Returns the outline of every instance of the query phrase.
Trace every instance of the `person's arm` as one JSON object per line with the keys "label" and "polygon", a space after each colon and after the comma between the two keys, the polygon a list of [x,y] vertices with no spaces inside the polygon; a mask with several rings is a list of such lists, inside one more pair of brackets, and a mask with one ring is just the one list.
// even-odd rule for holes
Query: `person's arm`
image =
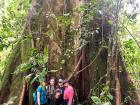
{"label": "person's arm", "polygon": [[40,105],[41,105],[40,99],[41,93],[41,89],[40,85],[37,89],[37,104]]}
{"label": "person's arm", "polygon": [[37,101],[38,105],[42,105],[40,103],[40,92],[37,92]]}
{"label": "person's arm", "polygon": [[73,89],[71,89],[70,88],[69,93],[68,105],[72,105],[73,97],[73,93],[74,95]]}
{"label": "person's arm", "polygon": [[46,86],[46,94],[48,94],[48,86]]}
{"label": "person's arm", "polygon": [[49,92],[50,86],[48,86],[50,85],[46,86],[46,92],[48,96]]}

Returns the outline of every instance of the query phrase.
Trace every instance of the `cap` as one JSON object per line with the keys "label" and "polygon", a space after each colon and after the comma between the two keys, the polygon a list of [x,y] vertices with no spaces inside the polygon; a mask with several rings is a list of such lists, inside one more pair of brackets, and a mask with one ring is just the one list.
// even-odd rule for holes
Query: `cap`
{"label": "cap", "polygon": [[63,83],[64,82],[63,79],[59,79],[58,82],[59,83]]}

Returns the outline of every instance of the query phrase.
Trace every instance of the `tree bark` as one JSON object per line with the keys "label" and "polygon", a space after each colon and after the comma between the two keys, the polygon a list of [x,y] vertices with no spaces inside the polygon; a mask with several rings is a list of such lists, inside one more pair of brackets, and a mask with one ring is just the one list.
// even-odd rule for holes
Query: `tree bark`
{"label": "tree bark", "polygon": [[25,97],[26,86],[26,82],[24,81],[21,93],[19,103],[18,105],[23,105],[24,95]]}
{"label": "tree bark", "polygon": [[[17,103],[14,103],[14,105],[21,105],[25,104],[28,105],[32,105],[32,88],[31,84],[28,91],[28,87],[26,83],[22,84],[13,80],[23,79],[23,76],[18,76],[18,77],[11,75],[15,70],[17,66],[28,61],[29,57],[26,51],[30,48],[35,48],[39,53],[44,51],[45,46],[49,49],[49,53],[48,70],[60,70],[59,72],[60,73],[50,74],[47,75],[52,75],[60,77],[60,74],[63,74],[64,77],[68,77],[67,79],[72,81],[74,83],[74,87],[77,87],[79,97],[81,102],[86,100],[90,100],[84,105],[91,105],[90,98],[90,93],[91,89],[99,88],[97,89],[94,94],[100,95],[101,89],[99,86],[100,84],[104,84],[109,81],[110,89],[111,92],[114,97],[112,104],[115,105],[120,105],[124,101],[126,97],[130,96],[134,100],[130,100],[124,105],[139,105],[139,101],[140,102],[130,77],[125,69],[124,62],[120,57],[119,52],[117,39],[115,35],[117,34],[117,23],[112,27],[108,24],[107,19],[104,19],[105,23],[101,25],[101,19],[98,18],[102,15],[97,14],[93,20],[85,24],[88,25],[83,28],[87,29],[88,36],[81,35],[85,32],[80,27],[81,31],[75,36],[70,36],[71,26],[66,27],[56,21],[55,17],[58,17],[70,12],[70,15],[72,15],[72,19],[78,17],[78,22],[74,21],[76,28],[80,23],[80,16],[75,16],[73,12],[74,7],[80,8],[79,0],[74,1],[70,0],[33,0],[32,2],[33,10],[37,12],[31,11],[29,18],[29,24],[26,24],[25,28],[24,33],[32,33],[32,39],[26,40],[27,41],[22,40],[22,43],[18,43],[11,56],[3,77],[2,87],[0,91],[0,104],[7,101],[10,96],[17,95],[19,99]],[[63,66],[63,70],[61,70],[60,65],[61,59],[63,58],[66,51],[71,45],[75,52],[74,43],[75,41],[79,41],[78,42],[77,46],[82,48],[76,52],[77,53],[72,54],[70,58],[66,60],[65,64]],[[83,42],[80,40],[76,40],[77,37],[81,38],[84,37],[88,37],[84,39],[88,42],[82,47],[78,44]],[[15,87],[13,85],[20,86],[19,90],[21,93],[11,90]],[[54,36],[53,34],[45,35],[49,30],[53,30]],[[99,33],[94,33],[94,35],[90,35],[89,33],[93,33],[99,27]],[[107,74],[107,80],[99,80]],[[24,102],[26,94],[30,102]],[[67,38],[72,37],[72,43],[69,44],[70,40]],[[101,44],[107,44],[105,49]],[[133,90],[128,90],[131,85]],[[48,16],[50,14],[54,16],[54,17]],[[98,87],[95,86],[99,82]],[[119,66],[122,66],[120,71]],[[134,92],[133,94],[128,91]],[[72,79],[76,79],[76,83],[74,80]],[[103,37],[104,39],[105,42],[103,42]],[[40,3],[39,5],[36,3]],[[107,35],[111,33],[111,35]],[[73,5],[76,4],[76,6]],[[63,41],[63,43],[60,42]]]}

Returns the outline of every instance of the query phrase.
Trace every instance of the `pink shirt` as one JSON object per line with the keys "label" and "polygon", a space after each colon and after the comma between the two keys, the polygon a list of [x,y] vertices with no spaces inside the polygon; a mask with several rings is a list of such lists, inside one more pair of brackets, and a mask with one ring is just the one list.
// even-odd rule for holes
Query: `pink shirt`
{"label": "pink shirt", "polygon": [[68,100],[68,105],[72,105],[72,102],[74,94],[73,88],[71,86],[67,86],[69,87],[65,88],[64,93],[64,100]]}

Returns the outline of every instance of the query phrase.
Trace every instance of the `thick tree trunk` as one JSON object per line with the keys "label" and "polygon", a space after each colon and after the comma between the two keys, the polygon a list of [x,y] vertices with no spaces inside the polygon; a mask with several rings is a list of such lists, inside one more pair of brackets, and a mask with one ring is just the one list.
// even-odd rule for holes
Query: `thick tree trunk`
{"label": "thick tree trunk", "polygon": [[[13,73],[18,65],[21,63],[20,54],[21,54],[20,51],[20,47],[19,43],[18,43],[13,50],[13,51],[10,55],[9,60],[8,58],[8,63],[6,69],[2,78],[2,85],[0,91],[0,104],[2,104],[2,103],[7,101],[10,93],[11,93],[11,87],[10,87],[12,83],[14,80],[12,78],[14,74]],[[12,91],[14,91],[13,89]]]}
{"label": "thick tree trunk", "polygon": [[[22,43],[18,43],[14,50],[9,59],[9,64],[8,64],[3,77],[2,87],[0,91],[0,104],[6,101],[11,97],[16,95],[18,98],[16,102],[12,105],[33,105],[32,98],[32,94],[33,90],[31,84],[29,87],[21,82],[23,79],[23,75],[17,76],[12,75],[16,68],[19,64],[27,62],[30,58],[27,53],[29,48],[35,48],[39,52],[43,52],[45,48],[49,48],[49,54],[48,69],[49,71],[54,70],[60,70],[56,73],[51,73],[47,75],[61,76],[61,73],[63,77],[69,77],[68,79],[75,83],[73,86],[77,88],[80,101],[88,100],[84,105],[90,105],[91,90],[97,88],[94,94],[100,95],[101,89],[99,85],[106,84],[106,79],[102,78],[107,75],[107,80],[110,81],[110,85],[112,94],[114,96],[113,105],[120,105],[124,101],[127,96],[131,96],[133,100],[131,102],[130,100],[124,105],[139,105],[139,100],[136,92],[132,82],[129,81],[129,78],[124,66],[123,61],[119,59],[120,55],[117,53],[119,53],[117,41],[114,36],[109,36],[112,29],[110,25],[108,24],[107,19],[104,19],[104,24],[102,24],[101,15],[97,13],[93,21],[86,23],[87,26],[85,27],[89,33],[95,31],[98,27],[100,32],[93,35],[89,35],[87,43],[82,48],[78,50],[74,47],[81,47],[79,43],[83,43],[77,38],[81,38],[83,33],[84,33],[82,29],[81,30],[77,35],[77,36],[73,35],[73,37],[70,32],[71,28],[79,27],[80,21],[80,15],[77,13],[73,14],[73,10],[75,7],[79,8],[81,4],[84,0],[74,0],[76,1],[68,0],[33,0],[32,5],[33,5],[32,9],[29,13],[28,21],[25,30],[24,34],[29,34],[33,33],[31,39],[25,41],[23,39]],[[63,23],[59,23],[55,17],[63,16],[68,14],[65,13],[70,13],[72,19],[74,23],[67,26],[63,25]],[[67,49],[73,50],[74,54],[70,54],[70,58],[66,58],[65,54],[66,54]],[[133,91],[134,95],[129,93],[129,86],[132,86]],[[104,46],[100,44],[106,43],[107,47],[105,48],[99,48]],[[64,64],[60,64],[62,58],[66,60]],[[51,30],[54,33],[46,33]],[[117,34],[114,32],[112,32],[112,35]],[[120,71],[119,66],[121,66],[121,70]],[[73,43],[77,41],[77,44]],[[18,87],[18,92],[16,91]],[[76,54],[74,51],[76,50]]]}
{"label": "thick tree trunk", "polygon": [[139,100],[138,94],[135,87],[133,82],[132,79],[132,78],[129,73],[128,74],[125,66],[124,61],[122,58],[121,54],[119,52],[119,60],[120,66],[122,71],[120,72],[119,73],[119,77],[121,88],[122,97],[122,101],[125,100],[127,100],[122,104],[127,105],[140,105],[140,98]]}

